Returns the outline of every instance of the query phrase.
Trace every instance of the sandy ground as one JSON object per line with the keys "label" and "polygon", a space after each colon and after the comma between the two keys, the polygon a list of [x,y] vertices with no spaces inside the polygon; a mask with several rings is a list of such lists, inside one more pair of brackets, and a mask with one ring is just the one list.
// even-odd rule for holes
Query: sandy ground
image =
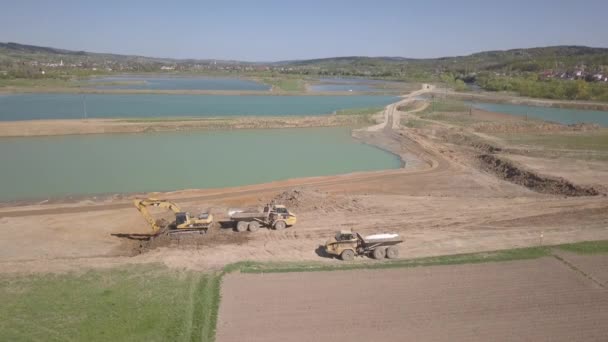
{"label": "sandy ground", "polygon": [[558,255],[568,263],[568,265],[578,270],[583,275],[596,284],[605,288],[608,288],[608,257],[605,256],[601,257],[594,255],[584,255],[560,251]]}
{"label": "sandy ground", "polygon": [[[410,269],[272,274],[230,274],[223,280],[221,305],[219,313],[217,337],[218,342],[241,341],[379,341],[383,340],[404,341],[604,341],[608,333],[608,291],[558,260],[548,257],[536,260],[470,265],[425,267]],[[593,260],[606,262],[607,256],[594,256]]]}
{"label": "sandy ground", "polygon": [[323,127],[345,126],[366,124],[363,117],[352,115],[330,115],[326,116],[290,117],[249,117],[219,118],[159,120],[117,119],[59,120],[36,120],[33,124],[32,120],[16,121],[6,121],[0,122],[0,137],[46,136],[121,133],[169,132],[189,130],[251,129]]}
{"label": "sandy ground", "polygon": [[[273,261],[315,260],[325,262],[340,262],[319,257],[315,250],[337,230],[349,228],[365,233],[398,232],[406,239],[399,249],[404,258],[493,250],[505,248],[601,239],[608,239],[608,198],[603,195],[576,197],[540,193],[498,178],[493,174],[481,171],[470,147],[456,145],[440,138],[445,131],[452,132],[454,128],[438,126],[427,132],[394,125],[396,106],[387,106],[382,124],[376,129],[354,131],[353,136],[402,156],[408,165],[404,169],[290,180],[226,189],[176,191],[153,196],[171,199],[190,212],[212,211],[219,221],[224,218],[228,208],[260,206],[279,195],[283,198],[292,194],[294,189],[300,191],[288,205],[298,216],[298,224],[283,231],[261,229],[255,233],[237,233],[229,229],[213,229],[208,242],[201,245],[178,244],[147,251],[141,255],[141,241],[111,235],[128,233],[147,234],[151,230],[133,206],[128,196],[108,197],[26,204],[5,204],[0,207],[0,229],[4,233],[0,243],[0,272],[59,272],[90,267],[107,267],[128,263],[162,262],[168,266],[201,270],[221,267],[229,263],[244,260]],[[573,169],[562,174],[566,177],[591,170]],[[406,102],[412,99],[413,95],[402,99]],[[406,118],[409,113],[398,113]]]}

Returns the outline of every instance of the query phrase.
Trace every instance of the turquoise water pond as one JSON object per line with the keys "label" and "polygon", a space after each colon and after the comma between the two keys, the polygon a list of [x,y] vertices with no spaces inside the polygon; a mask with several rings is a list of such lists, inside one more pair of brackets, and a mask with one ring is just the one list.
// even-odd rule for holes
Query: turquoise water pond
{"label": "turquoise water pond", "polygon": [[383,106],[399,100],[394,96],[355,95],[351,96],[269,96],[188,95],[139,94],[18,94],[0,96],[0,121],[19,120],[52,119],[107,118],[166,117],[196,117],[243,116],[324,115],[342,109]]}
{"label": "turquoise water pond", "polygon": [[213,188],[253,184],[291,178],[340,174],[358,171],[366,171],[399,168],[402,162],[397,156],[353,139],[348,128],[307,128],[301,129],[247,130],[200,132],[90,135],[78,136],[7,138],[0,138],[0,155],[2,159],[2,176],[0,180],[0,201],[109,193],[164,191],[192,188]]}

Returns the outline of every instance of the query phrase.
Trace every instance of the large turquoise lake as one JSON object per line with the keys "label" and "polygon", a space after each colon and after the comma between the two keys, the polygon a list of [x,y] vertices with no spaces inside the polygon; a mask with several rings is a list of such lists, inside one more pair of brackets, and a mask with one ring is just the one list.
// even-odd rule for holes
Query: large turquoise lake
{"label": "large turquoise lake", "polygon": [[124,134],[48,137],[0,138],[0,154],[2,158],[2,176],[0,180],[0,200],[37,199],[60,196],[159,191],[166,191],[191,188],[213,188],[251,184],[291,178],[340,174],[358,171],[366,171],[399,168],[402,163],[397,156],[353,139],[348,128],[307,128],[301,129],[216,131],[206,132]]}
{"label": "large turquoise lake", "polygon": [[575,109],[570,109],[521,105],[505,104],[483,103],[474,102],[473,106],[487,111],[503,113],[534,118],[566,124],[585,123],[595,123],[604,126],[608,126],[608,112],[604,111],[599,111]]}
{"label": "large turquoise lake", "polygon": [[383,106],[399,100],[394,96],[355,95],[351,96],[244,96],[201,95],[112,94],[19,94],[15,95],[0,95],[0,121],[19,120],[97,118],[169,117],[185,117],[243,116],[318,115],[328,114],[341,109]]}

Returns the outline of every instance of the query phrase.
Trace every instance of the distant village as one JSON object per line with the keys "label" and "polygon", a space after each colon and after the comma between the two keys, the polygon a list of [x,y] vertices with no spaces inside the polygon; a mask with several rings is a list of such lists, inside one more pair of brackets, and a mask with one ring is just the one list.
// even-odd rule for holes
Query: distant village
{"label": "distant village", "polygon": [[[135,57],[122,60],[97,58],[82,61],[82,57],[76,57],[68,56],[69,61],[64,59],[54,60],[35,60],[4,62],[0,61],[0,77],[48,77],[52,75],[69,75],[76,71],[81,71],[86,74],[124,72],[128,73],[147,72],[198,72],[213,71],[238,73],[243,72],[274,72],[290,74],[334,75],[353,75],[349,70],[335,69],[326,70],[318,66],[291,66],[283,64],[269,63],[250,63],[234,61],[218,61],[214,60],[196,61],[182,61],[171,63],[166,60],[157,60],[140,57]],[[595,69],[591,71],[583,65],[569,70],[545,70],[537,74],[540,80],[550,80],[554,79],[567,80],[583,80],[589,82],[608,82],[608,73]],[[398,77],[405,75],[403,68],[398,72],[391,72],[384,74],[378,74],[369,68],[364,68],[357,71],[357,76],[379,77],[388,76]],[[439,76],[443,72],[436,69],[434,74]],[[495,72],[495,76],[507,76],[503,73]]]}
{"label": "distant village", "polygon": [[601,72],[590,72],[586,71],[584,67],[570,71],[566,71],[546,70],[539,75],[539,79],[544,80],[554,79],[571,80],[584,80],[588,82],[608,82],[608,72],[605,73]]}
{"label": "distant village", "polygon": [[67,71],[75,69],[79,70],[97,72],[140,72],[163,71],[167,72],[176,71],[199,71],[210,70],[242,72],[261,71],[292,71],[294,68],[251,63],[249,64],[237,62],[223,62],[211,61],[203,63],[193,63],[183,62],[171,64],[156,62],[131,60],[122,62],[112,60],[77,62],[67,62],[62,59],[58,61],[37,61],[19,62],[17,66],[13,66],[3,69],[0,64],[0,74],[6,75],[10,69],[25,69],[34,70],[41,75],[45,75],[51,71],[58,71],[62,70]]}

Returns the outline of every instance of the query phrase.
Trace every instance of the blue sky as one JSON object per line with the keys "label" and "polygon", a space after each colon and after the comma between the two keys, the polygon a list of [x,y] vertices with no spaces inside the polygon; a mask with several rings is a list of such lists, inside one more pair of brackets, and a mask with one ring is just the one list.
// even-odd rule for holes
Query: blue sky
{"label": "blue sky", "polygon": [[461,55],[487,50],[554,45],[583,45],[608,48],[608,0],[566,1],[559,0],[461,1],[395,1],[391,0],[361,1],[357,0],[251,1],[220,0],[214,1],[132,1],[0,0],[0,40],[78,50],[179,58],[205,58],[265,61],[359,55],[374,56],[397,56],[421,58]]}

